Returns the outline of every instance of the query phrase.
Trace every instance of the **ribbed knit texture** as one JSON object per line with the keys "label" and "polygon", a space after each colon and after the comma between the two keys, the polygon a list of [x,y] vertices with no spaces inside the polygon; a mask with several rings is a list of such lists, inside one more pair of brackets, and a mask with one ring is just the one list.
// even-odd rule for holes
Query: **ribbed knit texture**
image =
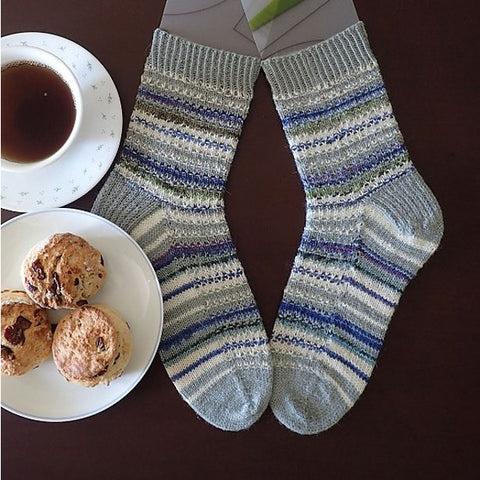
{"label": "ribbed knit texture", "polygon": [[265,331],[242,267],[238,260],[225,218],[223,198],[227,177],[244,120],[246,116],[260,66],[260,60],[195,44],[157,29],[145,68],[124,146],[119,160],[96,200],[93,211],[111,220],[132,235],[149,257],[159,277],[164,299],[164,327],[160,347],[160,356],[171,379],[182,396],[202,418],[221,429],[238,430],[249,427],[268,406],[272,385],[271,360]]}
{"label": "ribbed knit texture", "polygon": [[335,424],[351,407],[363,391],[372,373],[388,324],[404,288],[437,247],[443,232],[442,216],[437,202],[411,163],[401,134],[399,130],[376,62],[369,47],[362,22],[327,40],[294,54],[268,59],[263,64],[306,194],[306,225],[274,327],[271,345],[274,362],[274,383],[271,406],[278,420],[293,431],[304,434],[318,433]]}

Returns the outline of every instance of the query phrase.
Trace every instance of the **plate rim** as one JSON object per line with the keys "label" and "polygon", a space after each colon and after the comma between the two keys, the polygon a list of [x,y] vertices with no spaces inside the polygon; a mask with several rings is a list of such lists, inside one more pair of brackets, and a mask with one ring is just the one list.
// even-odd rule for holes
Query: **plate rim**
{"label": "plate rim", "polygon": [[129,241],[139,252],[146,262],[148,268],[151,272],[156,286],[155,291],[158,296],[160,309],[160,323],[154,347],[146,363],[137,377],[124,391],[113,399],[100,407],[82,414],[64,417],[52,417],[29,414],[4,403],[3,394],[0,402],[1,408],[11,413],[27,419],[41,422],[56,423],[62,423],[80,420],[94,416],[112,407],[134,390],[143,378],[150,368],[158,352],[163,331],[164,321],[163,296],[160,284],[158,278],[152,264],[143,250],[138,244],[130,235],[117,225],[109,220],[87,210],[71,208],[54,207],[49,209],[31,211],[23,213],[12,218],[1,224],[0,231],[2,237],[4,228],[16,222],[30,216],[36,216],[44,214],[62,214],[85,215],[98,221],[100,221],[112,227]]}

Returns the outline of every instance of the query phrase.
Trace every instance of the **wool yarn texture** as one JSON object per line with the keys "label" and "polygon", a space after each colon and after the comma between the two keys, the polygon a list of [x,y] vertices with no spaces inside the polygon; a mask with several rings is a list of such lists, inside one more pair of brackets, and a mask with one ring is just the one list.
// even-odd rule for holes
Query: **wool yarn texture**
{"label": "wool yarn texture", "polygon": [[164,326],[159,352],[168,374],[183,398],[204,420],[221,429],[234,431],[247,428],[259,418],[268,405],[272,388],[272,362],[264,327],[231,238],[224,214],[224,194],[227,177],[253,93],[253,86],[260,70],[260,60],[199,45],[157,29],[154,34],[151,50],[146,62],[126,137],[119,159],[96,200],[92,211],[117,224],[135,239],[150,259],[158,275],[164,299]]}
{"label": "wool yarn texture", "polygon": [[333,37],[298,52],[265,60],[262,65],[272,87],[273,97],[306,194],[306,222],[300,244],[276,319],[270,344],[274,363],[274,377],[271,407],[278,420],[291,430],[303,434],[318,433],[334,425],[352,406],[363,391],[372,373],[391,317],[405,287],[438,246],[443,232],[443,221],[438,203],[410,161],[405,144],[396,122],[378,66],[369,46],[363,22],[359,22]]}

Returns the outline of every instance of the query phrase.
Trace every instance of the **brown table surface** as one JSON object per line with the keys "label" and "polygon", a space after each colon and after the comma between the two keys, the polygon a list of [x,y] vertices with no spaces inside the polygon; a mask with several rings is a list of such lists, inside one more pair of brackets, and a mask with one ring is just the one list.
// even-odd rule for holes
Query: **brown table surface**
{"label": "brown table surface", "polygon": [[[480,226],[479,217],[479,58],[478,16],[472,2],[356,1],[357,11],[366,24],[372,47],[380,64],[393,105],[413,161],[437,197],[443,209],[446,227],[442,246],[409,285],[392,320],[378,363],[370,382],[360,400],[336,426],[317,436],[300,436],[283,428],[268,409],[250,430],[236,433],[222,432],[199,419],[174,388],[158,356],[140,383],[127,397],[109,409],[90,418],[66,423],[45,423],[28,420],[2,410],[2,467],[5,480],[36,478],[51,479],[104,478],[108,479],[193,478],[316,478],[433,479],[480,478],[479,445],[479,318],[478,307]],[[272,101],[266,78],[261,74],[230,175],[226,197],[227,217],[238,252],[262,314],[267,332],[271,330],[304,223],[304,195]],[[158,0],[2,0],[2,35],[23,31],[44,31],[67,37],[91,51],[107,68],[118,88],[124,112],[124,134],[154,28],[159,25],[164,3]],[[101,184],[69,207],[89,210]],[[2,210],[3,222],[17,214]]]}

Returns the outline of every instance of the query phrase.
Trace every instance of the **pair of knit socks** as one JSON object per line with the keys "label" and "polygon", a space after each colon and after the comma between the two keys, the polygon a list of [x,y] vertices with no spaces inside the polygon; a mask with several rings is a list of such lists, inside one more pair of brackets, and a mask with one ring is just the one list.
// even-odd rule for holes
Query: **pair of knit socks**
{"label": "pair of knit socks", "polygon": [[[241,430],[255,423],[269,404],[279,421],[293,431],[305,434],[319,433],[336,423],[359,398],[372,372],[390,319],[404,288],[437,247],[444,229],[438,204],[410,161],[375,61],[361,21],[329,39],[298,52],[264,61],[202,46],[159,30],[155,32],[121,156],[96,200],[93,211],[109,219],[131,234],[150,258],[160,280],[164,299],[164,328],[160,348],[162,362],[180,394],[203,419],[224,430]],[[223,196],[229,170],[253,92],[253,85],[262,66],[266,74],[306,195],[306,224],[270,340],[267,335],[225,221]]]}

